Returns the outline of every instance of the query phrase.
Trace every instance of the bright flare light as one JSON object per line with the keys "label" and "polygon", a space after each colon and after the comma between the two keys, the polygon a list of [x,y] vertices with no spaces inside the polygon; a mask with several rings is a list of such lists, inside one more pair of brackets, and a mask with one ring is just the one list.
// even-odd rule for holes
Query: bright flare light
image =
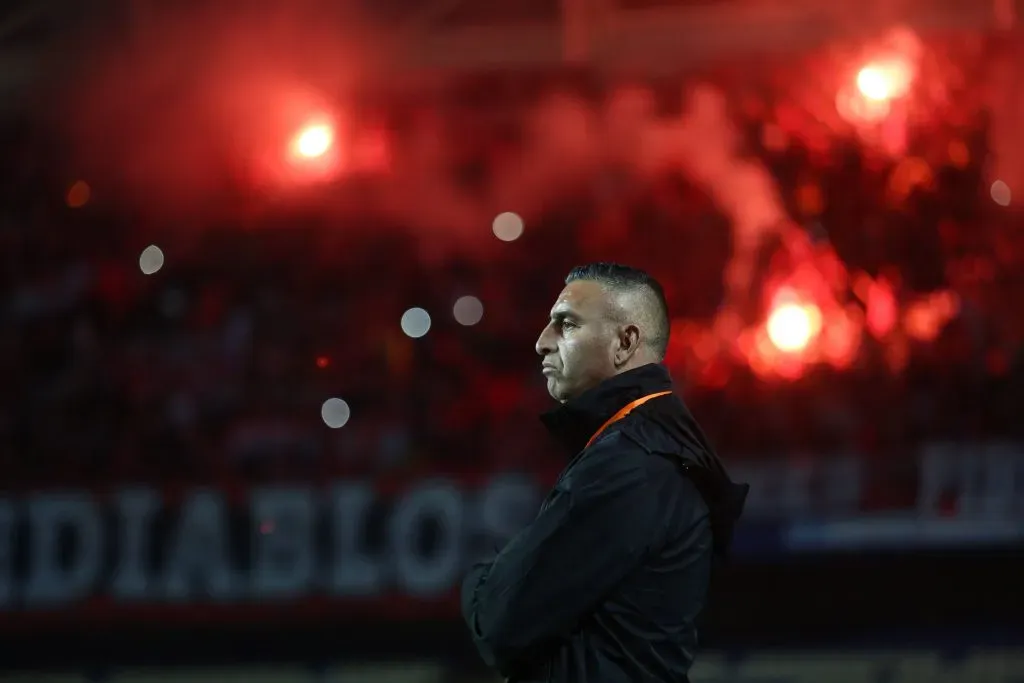
{"label": "bright flare light", "polygon": [[292,149],[295,156],[300,158],[313,159],[321,157],[330,150],[334,142],[334,129],[328,124],[317,124],[305,127],[295,137],[292,144]]}
{"label": "bright flare light", "polygon": [[909,89],[912,78],[912,70],[909,64],[899,60],[883,63],[877,62],[866,65],[858,72],[856,80],[858,90],[866,99],[877,102],[889,101],[903,96]]}
{"label": "bright flare light", "polygon": [[769,339],[776,348],[787,353],[803,352],[820,331],[821,323],[821,314],[817,307],[813,305],[794,303],[784,303],[774,308],[769,316],[766,327]]}

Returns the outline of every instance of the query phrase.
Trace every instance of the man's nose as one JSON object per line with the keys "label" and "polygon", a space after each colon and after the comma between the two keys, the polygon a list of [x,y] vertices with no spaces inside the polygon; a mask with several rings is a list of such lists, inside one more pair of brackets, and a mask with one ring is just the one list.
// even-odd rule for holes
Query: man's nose
{"label": "man's nose", "polygon": [[555,352],[555,346],[552,338],[550,326],[547,326],[541,333],[535,345],[535,350],[537,354],[543,357]]}

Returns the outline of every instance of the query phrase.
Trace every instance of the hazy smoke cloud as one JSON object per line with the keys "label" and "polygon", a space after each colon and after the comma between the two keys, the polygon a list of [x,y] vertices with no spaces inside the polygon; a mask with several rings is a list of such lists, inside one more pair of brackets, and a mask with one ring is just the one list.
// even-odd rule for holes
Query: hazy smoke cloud
{"label": "hazy smoke cloud", "polygon": [[[71,121],[76,154],[86,172],[103,181],[116,182],[123,200],[163,216],[174,214],[209,216],[228,209],[224,197],[225,177],[259,195],[278,195],[280,155],[288,137],[311,111],[322,110],[338,118],[344,133],[359,138],[366,124],[344,105],[355,89],[383,78],[395,39],[339,14],[324,17],[319,6],[297,4],[285,9],[163,14],[140,23],[137,38],[100,56],[80,81]],[[724,98],[711,87],[699,87],[686,94],[684,112],[670,117],[656,112],[653,93],[634,87],[613,92],[597,105],[566,93],[547,97],[521,115],[522,142],[514,150],[491,158],[481,187],[469,188],[452,172],[459,162],[457,149],[473,131],[454,130],[444,114],[422,111],[391,145],[390,164],[360,180],[357,190],[316,194],[326,211],[359,209],[379,213],[423,236],[425,255],[437,255],[450,248],[476,250],[495,248],[490,221],[500,211],[515,211],[530,220],[572,190],[584,187],[609,163],[644,177],[677,168],[706,190],[734,221],[736,256],[726,276],[731,289],[747,288],[759,239],[785,222],[785,215],[769,173],[753,159],[741,157]]]}

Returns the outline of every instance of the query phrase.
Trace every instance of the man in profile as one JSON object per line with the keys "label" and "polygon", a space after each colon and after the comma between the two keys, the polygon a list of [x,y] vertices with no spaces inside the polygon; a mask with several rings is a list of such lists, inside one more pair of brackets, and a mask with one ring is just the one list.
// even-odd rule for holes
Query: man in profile
{"label": "man in profile", "polygon": [[493,560],[476,564],[462,586],[462,612],[483,660],[512,682],[686,681],[698,641],[695,622],[705,604],[714,554],[725,555],[748,488],[731,482],[695,420],[672,390],[672,379],[662,363],[668,344],[670,325],[662,287],[642,270],[600,262],[572,270],[536,344],[549,394],[562,405],[542,418],[571,458],[533,523],[515,537]]}

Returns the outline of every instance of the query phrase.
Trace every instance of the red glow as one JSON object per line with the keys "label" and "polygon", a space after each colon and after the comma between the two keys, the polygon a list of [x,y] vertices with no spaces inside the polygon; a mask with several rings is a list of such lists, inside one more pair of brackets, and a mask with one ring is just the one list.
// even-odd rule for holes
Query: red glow
{"label": "red glow", "polygon": [[910,87],[913,75],[913,70],[907,62],[901,59],[896,59],[886,62],[873,62],[866,65],[859,70],[856,80],[858,90],[865,99],[876,102],[886,102],[901,97],[906,94]]}
{"label": "red glow", "polygon": [[80,208],[87,204],[91,196],[91,189],[88,184],[83,181],[76,181],[70,188],[67,193],[66,198],[67,205],[71,208]]}
{"label": "red glow", "polygon": [[350,161],[348,143],[350,133],[344,111],[314,91],[293,85],[271,82],[262,84],[252,93],[248,93],[248,99],[259,99],[263,104],[257,114],[239,115],[239,123],[246,127],[236,133],[244,153],[252,157],[251,178],[258,185],[273,192],[287,192],[334,180],[347,170]]}
{"label": "red glow", "polygon": [[916,65],[912,55],[904,50],[888,51],[891,56],[875,58],[861,65],[855,75],[837,94],[836,105],[839,112],[847,121],[856,124],[869,124],[881,122],[890,116],[894,109],[894,104],[908,95],[916,77]]}
{"label": "red glow", "polygon": [[910,305],[907,309],[904,316],[904,327],[911,338],[924,342],[930,342],[936,339],[944,327],[959,311],[959,301],[955,295],[947,291],[943,291],[931,295]]}
{"label": "red glow", "polygon": [[325,114],[315,113],[307,117],[300,126],[294,129],[287,143],[286,164],[289,170],[287,174],[292,182],[305,183],[323,181],[337,176],[343,169],[342,151],[339,147],[339,133],[334,122]]}
{"label": "red glow", "polygon": [[866,308],[866,325],[871,334],[877,339],[884,339],[896,326],[899,310],[892,288],[883,278],[875,282],[864,276],[866,282],[864,299]]}
{"label": "red glow", "polygon": [[838,294],[846,289],[849,277],[842,263],[830,248],[812,245],[805,237],[793,234],[787,242],[787,256],[776,260],[772,267],[773,274],[764,285],[768,314],[761,324],[743,329],[738,335],[721,335],[722,340],[735,340],[733,349],[759,377],[797,380],[808,367],[825,364],[838,368],[848,367],[855,358],[859,347],[863,320],[854,307],[844,305]]}
{"label": "red glow", "polygon": [[819,335],[821,328],[821,313],[816,305],[795,300],[787,300],[785,296],[774,306],[767,320],[766,327],[768,338],[777,349],[786,353],[797,353],[803,351]]}
{"label": "red glow", "polygon": [[334,144],[335,134],[333,127],[325,123],[316,123],[305,126],[293,138],[290,149],[292,156],[297,159],[312,159],[321,158],[330,151]]}

